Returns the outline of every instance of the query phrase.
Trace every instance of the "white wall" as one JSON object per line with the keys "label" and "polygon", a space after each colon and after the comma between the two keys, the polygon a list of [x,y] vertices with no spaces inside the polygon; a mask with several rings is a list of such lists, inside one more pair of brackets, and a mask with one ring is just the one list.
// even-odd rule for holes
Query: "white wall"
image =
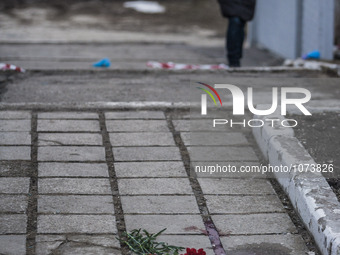
{"label": "white wall", "polygon": [[322,59],[332,59],[333,55],[334,23],[334,0],[257,0],[255,17],[250,27],[251,31],[251,43],[264,47],[281,56],[287,58],[296,58],[313,50],[320,50]]}

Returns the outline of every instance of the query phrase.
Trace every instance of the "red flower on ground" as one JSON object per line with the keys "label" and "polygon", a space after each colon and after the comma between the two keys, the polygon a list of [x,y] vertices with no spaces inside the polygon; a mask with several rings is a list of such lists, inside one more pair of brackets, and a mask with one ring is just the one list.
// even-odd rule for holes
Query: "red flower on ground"
{"label": "red flower on ground", "polygon": [[202,249],[197,250],[193,248],[187,248],[186,251],[186,253],[184,254],[181,255],[206,255],[206,252]]}

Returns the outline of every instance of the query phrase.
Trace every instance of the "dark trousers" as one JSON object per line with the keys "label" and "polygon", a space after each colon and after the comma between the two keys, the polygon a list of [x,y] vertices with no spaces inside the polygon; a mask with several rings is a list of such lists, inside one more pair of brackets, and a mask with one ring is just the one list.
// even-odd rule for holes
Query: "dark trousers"
{"label": "dark trousers", "polygon": [[242,64],[240,64],[240,60],[242,57],[243,43],[245,34],[244,30],[246,22],[241,19],[242,18],[236,17],[229,17],[229,22],[226,39],[226,43],[227,57],[229,62],[229,66],[234,67],[238,67]]}

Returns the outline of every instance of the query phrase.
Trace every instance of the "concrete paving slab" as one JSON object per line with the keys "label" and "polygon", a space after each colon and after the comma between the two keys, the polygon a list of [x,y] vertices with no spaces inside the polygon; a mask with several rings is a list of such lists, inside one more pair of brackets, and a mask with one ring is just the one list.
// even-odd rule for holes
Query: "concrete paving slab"
{"label": "concrete paving slab", "polygon": [[[38,234],[36,237],[36,254],[41,255],[50,254],[53,250],[58,249],[59,252],[63,252],[65,253],[70,251],[63,244],[60,250],[58,247],[64,242],[73,243],[79,245],[77,246],[94,247],[120,248],[119,242],[116,238],[116,234],[104,235],[72,235],[68,234],[67,237],[64,235],[44,235]],[[82,254],[84,253],[79,253]],[[103,253],[98,253],[101,254]]]}
{"label": "concrete paving slab", "polygon": [[204,146],[213,146],[222,145],[226,146],[239,145],[245,145],[249,144],[244,134],[235,132],[223,133],[219,133],[213,132],[209,133],[205,132],[181,132],[181,137],[183,141],[186,146],[195,146],[199,145]]}
{"label": "concrete paving slab", "polygon": [[38,119],[80,119],[84,119],[82,120],[89,119],[99,119],[99,117],[97,113],[83,112],[40,112],[42,113],[38,113]]}
{"label": "concrete paving slab", "polygon": [[230,179],[222,178],[220,179],[200,178],[199,181],[204,194],[210,194],[214,195],[218,194],[229,195],[264,195],[269,194],[273,195],[276,194],[273,188],[268,180],[260,179]]}
{"label": "concrete paving slab", "polygon": [[28,111],[0,111],[0,119],[17,119],[15,120],[22,119],[31,119],[31,113]]}
{"label": "concrete paving slab", "polygon": [[198,249],[203,248],[207,255],[215,255],[215,254],[211,246],[211,244],[208,236],[190,235],[162,235],[157,238],[157,241],[161,242],[165,242],[171,245],[175,245],[177,246],[194,248]]}
{"label": "concrete paving slab", "polygon": [[67,163],[45,162],[40,162],[38,165],[38,173],[39,177],[108,177],[108,168],[106,163]]}
{"label": "concrete paving slab", "polygon": [[30,160],[31,158],[31,147],[29,146],[0,146],[0,160]]}
{"label": "concrete paving slab", "polygon": [[140,178],[138,179],[119,179],[118,182],[119,190],[121,195],[146,195],[150,194],[150,195],[173,194],[191,194],[193,193],[188,179],[182,178],[162,178],[148,179]]}
{"label": "concrete paving slab", "polygon": [[105,161],[105,149],[102,147],[90,147],[70,146],[53,146],[49,147],[38,147],[38,161]]}
{"label": "concrete paving slab", "polygon": [[175,146],[175,142],[174,141],[173,136],[170,132],[154,133],[150,133],[111,133],[110,135],[110,139],[111,143],[114,147],[121,146]]}
{"label": "concrete paving slab", "polygon": [[26,234],[27,217],[26,215],[18,214],[0,214],[0,234]]}
{"label": "concrete paving slab", "polygon": [[20,177],[27,177],[31,171],[32,170],[32,166],[31,162],[23,161],[3,161],[1,162],[0,163],[0,175],[3,177],[13,177],[11,176]]}
{"label": "concrete paving slab", "polygon": [[207,205],[211,214],[232,214],[257,213],[281,212],[285,212],[285,211],[281,202],[276,195],[258,196],[234,196],[216,195],[212,196],[210,195],[206,195],[205,198],[207,202]]}
{"label": "concrete paving slab", "polygon": [[212,218],[216,226],[220,230],[220,234],[225,235],[240,235],[273,234],[297,233],[296,229],[288,215],[284,213],[268,213],[263,214],[237,215],[213,215]]}
{"label": "concrete paving slab", "polygon": [[108,120],[106,121],[107,129],[109,132],[169,132],[168,125],[167,127],[167,122],[164,120]]}
{"label": "concrete paving slab", "polygon": [[13,255],[25,255],[26,253],[26,235],[0,235],[0,254]]}
{"label": "concrete paving slab", "polygon": [[201,234],[205,233],[205,228],[201,216],[197,215],[126,215],[125,219],[127,230],[131,231],[136,228],[140,228],[145,229],[152,233],[156,233],[160,231],[165,228],[167,228],[166,233],[169,234]]}
{"label": "concrete paving slab", "polygon": [[214,162],[218,161],[222,162],[239,161],[257,161],[258,159],[254,151],[251,147],[236,147],[228,146],[230,147],[210,146],[202,147],[196,146],[188,147],[189,152],[191,160],[196,161],[212,161]]}
{"label": "concrete paving slab", "polygon": [[26,194],[30,191],[29,190],[30,179],[26,177],[1,177],[0,180],[0,193],[7,194],[12,194],[10,193],[17,194]]}
{"label": "concrete paving slab", "polygon": [[0,145],[31,145],[31,134],[28,132],[0,132]]}
{"label": "concrete paving slab", "polygon": [[0,132],[27,132],[31,131],[31,121],[27,119],[14,120],[12,119],[4,119],[6,120],[1,120],[0,125]]}
{"label": "concrete paving slab", "polygon": [[88,131],[93,132],[100,132],[99,121],[91,120],[51,120],[39,119],[37,128],[38,132],[44,131],[55,132],[84,132]]}
{"label": "concrete paving slab", "polygon": [[118,178],[127,178],[142,177],[146,178],[159,177],[187,177],[187,174],[185,170],[183,162],[179,161],[168,162],[166,161],[160,161],[158,162],[119,162],[114,163],[115,169],[116,174]]}
{"label": "concrete paving slab", "polygon": [[194,196],[122,196],[121,199],[124,213],[127,214],[185,214],[183,213],[192,214],[199,214],[199,211],[196,200]]}
{"label": "concrete paving slab", "polygon": [[25,213],[27,209],[28,204],[28,200],[27,196],[23,195],[0,195],[0,212],[3,213]]}
{"label": "concrete paving slab", "polygon": [[116,248],[102,247],[94,245],[79,244],[72,242],[71,243],[67,243],[58,249],[63,255],[72,255],[76,254],[89,255],[97,254],[106,255],[120,255],[122,254],[120,250],[121,249]]}
{"label": "concrete paving slab", "polygon": [[87,194],[92,195],[103,194],[108,195],[112,193],[111,191],[110,184],[108,179],[78,178],[46,178],[42,179],[39,179],[38,184],[38,188],[39,194]]}
{"label": "concrete paving slab", "polygon": [[280,255],[296,255],[307,254],[308,251],[304,242],[300,235],[288,234],[279,235],[275,234],[276,235],[258,235],[236,236],[221,237],[221,241],[226,252],[230,254],[248,254],[252,252],[257,254]]}
{"label": "concrete paving slab", "polygon": [[146,120],[155,119],[165,119],[165,117],[164,112],[160,111],[123,111],[117,112],[119,111],[115,112],[107,112],[105,113],[105,117],[107,120],[116,119],[142,119]]}
{"label": "concrete paving slab", "polygon": [[41,146],[50,146],[71,145],[95,145],[99,146],[102,145],[102,136],[99,134],[74,133],[44,133],[38,135],[38,145]]}
{"label": "concrete paving slab", "polygon": [[178,147],[113,147],[113,153],[116,161],[162,161],[166,160],[171,161],[176,161],[181,160],[181,156]]}
{"label": "concrete paving slab", "polygon": [[51,214],[60,214],[58,213],[67,214],[114,214],[113,200],[111,196],[92,196],[88,195],[84,196],[75,195],[59,196],[55,196],[39,195],[38,200],[38,213]]}
{"label": "concrete paving slab", "polygon": [[115,217],[111,215],[38,215],[38,233],[44,234],[47,233],[54,233],[58,234],[65,233],[78,233],[97,234],[101,233],[106,234],[116,233]]}
{"label": "concrete paving slab", "polygon": [[82,242],[97,245],[105,247],[120,247],[119,239],[118,241],[116,235],[98,235],[94,236],[82,235],[73,235],[68,238],[71,241],[78,242]]}
{"label": "concrete paving slab", "polygon": [[213,129],[211,123],[206,120],[199,120],[194,119],[190,120],[173,120],[174,127],[176,131],[187,132],[211,131],[217,132],[218,131],[225,131],[225,127],[224,127],[221,125]]}

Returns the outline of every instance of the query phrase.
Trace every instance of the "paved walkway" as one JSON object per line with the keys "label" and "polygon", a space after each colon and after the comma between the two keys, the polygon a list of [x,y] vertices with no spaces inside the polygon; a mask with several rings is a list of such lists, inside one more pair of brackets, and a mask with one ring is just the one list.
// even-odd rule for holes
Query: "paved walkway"
{"label": "paved walkway", "polygon": [[[161,239],[175,245],[204,248],[209,255],[223,254],[222,244],[227,254],[243,254],[298,255],[305,254],[306,248],[269,181],[264,179],[220,178],[195,178],[190,174],[188,133],[190,125],[187,113],[169,111],[116,111],[80,112],[0,111],[0,250],[0,254],[123,254],[116,238],[126,230],[144,228],[151,232],[168,229]],[[238,151],[238,155],[230,156],[229,161],[241,164],[245,162],[259,163],[251,144],[240,130],[222,133],[227,137],[236,136],[235,143],[226,138],[225,150]]]}
{"label": "paved walkway", "polygon": [[[206,142],[197,144],[189,137],[204,131],[199,128],[190,133],[189,113],[178,109],[158,109],[143,111],[137,107],[128,111],[100,110],[95,106],[109,107],[113,104],[133,105],[131,101],[147,104],[151,102],[180,104],[190,102],[191,89],[189,81],[201,81],[236,84],[243,89],[250,86],[255,87],[254,102],[270,103],[272,86],[291,86],[295,84],[308,87],[317,100],[336,101],[338,92],[338,79],[322,83],[313,77],[325,77],[322,73],[300,72],[280,73],[210,72],[172,72],[147,69],[145,63],[150,60],[203,64],[215,64],[224,62],[224,38],[214,32],[217,26],[209,20],[212,28],[206,31],[201,27],[184,32],[158,33],[160,27],[157,22],[152,32],[140,31],[132,24],[129,31],[121,31],[119,24],[126,22],[125,17],[109,24],[109,29],[101,29],[93,25],[80,27],[73,23],[79,15],[70,15],[59,22],[49,20],[49,10],[24,8],[16,10],[16,15],[0,15],[5,23],[0,40],[0,62],[12,63],[27,69],[26,73],[7,79],[4,74],[0,74],[0,227],[0,254],[13,255],[53,255],[128,254],[116,238],[129,229],[144,228],[151,232],[168,229],[159,239],[176,245],[206,249],[208,255],[304,255],[308,249],[269,180],[236,177],[206,178],[205,174],[196,176],[191,173],[190,160],[200,160],[194,152],[208,153],[218,161],[222,160],[234,165],[259,165],[256,147],[246,129],[231,129],[210,138],[218,144],[214,154],[209,153],[216,144]],[[263,66],[280,64],[281,60],[262,50],[246,49],[243,66]],[[103,57],[111,58],[112,66],[105,71],[92,68],[91,64]],[[80,15],[80,20],[102,22],[96,11],[93,16]],[[163,16],[165,23],[177,29],[181,27]],[[34,21],[21,25],[26,16]],[[144,15],[138,19],[133,15],[134,22],[144,21]],[[227,95],[223,103],[231,102],[231,96]],[[176,18],[180,10],[175,6]],[[12,19],[24,17],[20,22]]]}

